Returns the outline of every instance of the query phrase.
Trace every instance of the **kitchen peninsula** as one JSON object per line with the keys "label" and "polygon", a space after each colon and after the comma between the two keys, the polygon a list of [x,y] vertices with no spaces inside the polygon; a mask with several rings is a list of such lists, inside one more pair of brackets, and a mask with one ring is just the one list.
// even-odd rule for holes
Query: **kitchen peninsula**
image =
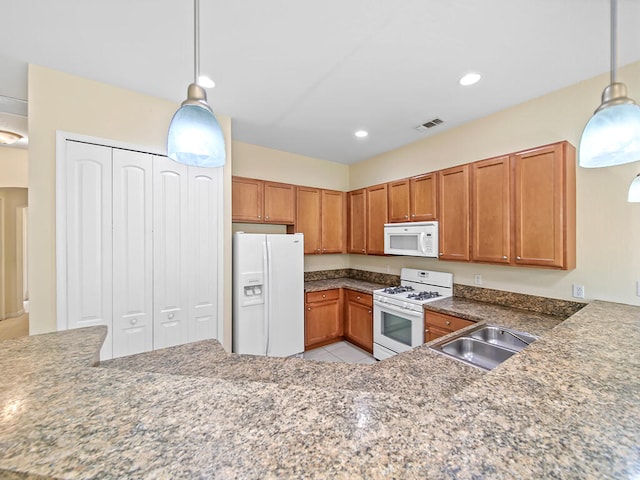
{"label": "kitchen peninsula", "polygon": [[[28,337],[2,342],[0,352],[3,380],[0,389],[0,472],[19,472],[15,478],[559,478],[636,478],[640,473],[640,353],[640,307],[595,301],[561,323],[545,314],[519,313],[509,317],[501,306],[500,322],[542,335],[539,340],[488,374],[434,353],[425,345],[373,365],[337,365],[293,359],[267,359],[226,354],[215,341],[207,341],[116,360],[100,368],[93,368],[106,330],[99,327]],[[491,308],[485,305],[481,315],[491,315]]]}

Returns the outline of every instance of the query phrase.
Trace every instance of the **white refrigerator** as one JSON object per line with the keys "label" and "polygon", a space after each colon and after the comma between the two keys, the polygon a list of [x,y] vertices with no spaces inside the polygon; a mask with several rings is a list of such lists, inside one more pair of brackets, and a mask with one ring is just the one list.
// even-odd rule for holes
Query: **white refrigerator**
{"label": "white refrigerator", "polygon": [[304,352],[304,234],[254,234],[238,232],[233,235],[233,349],[234,353],[286,357]]}

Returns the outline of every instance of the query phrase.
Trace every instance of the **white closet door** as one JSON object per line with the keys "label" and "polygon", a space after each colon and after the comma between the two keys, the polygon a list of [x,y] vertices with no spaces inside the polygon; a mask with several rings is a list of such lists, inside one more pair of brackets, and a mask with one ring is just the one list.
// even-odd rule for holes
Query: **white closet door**
{"label": "white closet door", "polygon": [[112,207],[111,148],[70,141],[66,143],[66,203],[67,307],[67,323],[69,328],[75,328],[102,325],[108,326],[108,333],[100,353],[101,360],[111,358],[112,354],[112,217]]}
{"label": "white closet door", "polygon": [[222,169],[189,167],[189,250],[189,264],[188,285],[189,301],[188,324],[188,341],[192,342],[207,339],[216,338],[218,323],[217,315],[218,297],[218,241],[218,222],[220,221],[218,212]]}
{"label": "white closet door", "polygon": [[153,155],[113,148],[113,319],[113,356],[116,357],[150,351],[153,347],[153,281],[152,204],[153,200],[152,187]]}
{"label": "white closet door", "polygon": [[165,157],[153,156],[154,230],[153,234],[154,266],[154,349],[165,348],[187,342],[187,287],[188,189],[187,167]]}

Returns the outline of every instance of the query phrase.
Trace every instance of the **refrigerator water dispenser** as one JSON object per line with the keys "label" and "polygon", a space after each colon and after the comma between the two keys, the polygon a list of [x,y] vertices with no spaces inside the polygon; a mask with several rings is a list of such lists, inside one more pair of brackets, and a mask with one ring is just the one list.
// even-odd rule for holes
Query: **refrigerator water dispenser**
{"label": "refrigerator water dispenser", "polygon": [[242,293],[240,302],[241,306],[247,306],[260,304],[264,304],[264,276],[263,272],[249,272],[241,275],[241,285]]}

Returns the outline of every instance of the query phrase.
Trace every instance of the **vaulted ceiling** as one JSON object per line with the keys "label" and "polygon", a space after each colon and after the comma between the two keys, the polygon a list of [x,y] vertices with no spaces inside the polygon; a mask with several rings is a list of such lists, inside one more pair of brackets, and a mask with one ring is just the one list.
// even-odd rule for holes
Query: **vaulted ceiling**
{"label": "vaulted ceiling", "polygon": [[[201,71],[213,77],[217,86],[209,91],[209,102],[216,111],[233,117],[233,136],[237,140],[348,164],[376,155],[610,70],[609,7],[608,0],[322,0],[201,0]],[[27,63],[33,63],[177,102],[182,101],[193,76],[193,3],[188,0],[60,0],[53,2],[37,0],[2,0],[3,25],[0,31],[0,95],[26,100]],[[618,62],[620,66],[640,60],[640,1],[619,0]],[[459,86],[458,79],[470,70],[483,74],[480,82],[470,87]],[[439,126],[420,133],[414,127],[437,117],[444,121]],[[370,132],[366,140],[353,137],[358,128]],[[600,102],[597,97],[592,100],[594,110]],[[629,92],[638,101],[640,92]]]}

